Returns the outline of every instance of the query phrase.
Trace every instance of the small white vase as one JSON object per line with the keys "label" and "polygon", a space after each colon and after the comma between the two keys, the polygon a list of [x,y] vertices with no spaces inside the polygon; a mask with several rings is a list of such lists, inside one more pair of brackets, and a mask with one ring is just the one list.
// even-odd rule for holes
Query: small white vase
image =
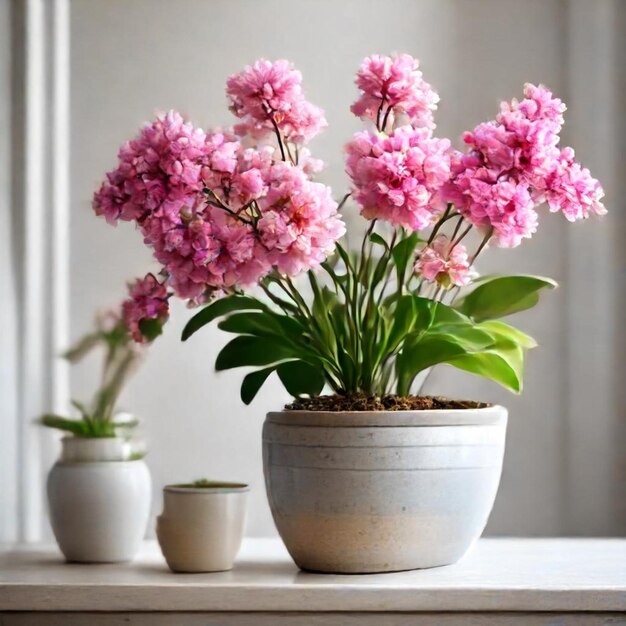
{"label": "small white vase", "polygon": [[151,494],[151,482],[149,470],[143,460],[128,460],[130,451],[127,441],[121,438],[89,438],[67,437],[62,440],[63,449],[60,460],[54,465],[48,477],[47,487],[51,525],[60,549],[68,561],[97,563],[129,561],[135,556],[144,537],[150,512]]}
{"label": "small white vase", "polygon": [[234,483],[224,483],[215,487],[167,486],[163,489],[164,505],[163,513],[157,519],[156,532],[162,552],[170,569],[175,572],[209,572],[230,570],[241,545],[244,531],[248,490],[248,485]]}
{"label": "small white vase", "polygon": [[268,414],[263,431],[263,457],[267,495],[277,529],[296,564],[303,569],[335,573],[370,573],[433,567],[455,563],[482,533],[493,505],[500,478],[504,452],[507,410],[499,406],[474,409],[417,411],[343,412],[285,411]]}

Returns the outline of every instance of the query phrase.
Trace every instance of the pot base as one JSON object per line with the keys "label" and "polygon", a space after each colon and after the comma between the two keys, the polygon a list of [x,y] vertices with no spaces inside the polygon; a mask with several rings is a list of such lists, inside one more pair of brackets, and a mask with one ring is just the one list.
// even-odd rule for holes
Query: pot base
{"label": "pot base", "polygon": [[[349,574],[381,573],[440,567],[455,563],[464,555],[472,541],[470,528],[466,534],[450,539],[453,531],[453,521],[442,518],[429,519],[425,516],[405,515],[394,516],[343,515],[333,516],[307,515],[280,519],[280,530],[289,541],[287,548],[294,561],[300,569],[322,573]],[[449,538],[442,542],[442,537]]]}

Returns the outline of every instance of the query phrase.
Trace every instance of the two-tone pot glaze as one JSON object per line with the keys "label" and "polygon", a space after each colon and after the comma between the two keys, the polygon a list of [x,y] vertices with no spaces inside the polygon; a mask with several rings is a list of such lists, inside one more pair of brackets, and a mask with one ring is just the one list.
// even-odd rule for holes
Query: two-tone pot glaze
{"label": "two-tone pot glaze", "polygon": [[456,562],[482,533],[493,505],[500,480],[505,444],[507,410],[500,406],[472,409],[372,412],[282,411],[268,414],[263,428],[263,458],[267,494],[276,526],[294,561],[303,569],[322,572],[359,573],[395,571],[440,566]]}
{"label": "two-tone pot glaze", "polygon": [[194,485],[170,485],[163,488],[164,506],[163,512],[157,519],[156,531],[161,549],[168,565],[174,572],[209,572],[230,570],[241,545],[244,532],[249,487],[245,484],[237,483],[215,483],[210,487],[194,487]]}

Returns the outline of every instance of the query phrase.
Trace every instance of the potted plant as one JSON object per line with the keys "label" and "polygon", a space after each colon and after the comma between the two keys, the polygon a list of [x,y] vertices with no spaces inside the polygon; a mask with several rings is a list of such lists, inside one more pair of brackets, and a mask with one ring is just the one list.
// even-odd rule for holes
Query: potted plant
{"label": "potted plant", "polygon": [[[173,111],[145,126],[119,153],[119,163],[93,198],[95,211],[111,222],[134,221],[162,267],[162,283],[176,295],[202,307],[184,329],[183,340],[218,318],[221,330],[238,335],[217,354],[216,370],[252,366],[242,381],[241,398],[248,404],[269,376],[276,374],[295,400],[285,408],[267,416],[263,437],[265,485],[277,528],[299,567],[326,572],[376,572],[435,566],[455,562],[481,534],[493,504],[501,471],[507,415],[505,407],[415,395],[430,367],[444,363],[490,379],[517,393],[522,389],[524,352],[536,344],[532,338],[500,318],[536,305],[540,291],[556,286],[551,279],[526,275],[477,277],[475,261],[490,245],[513,249],[536,231],[541,204],[573,221],[605,213],[600,185],[574,158],[573,149],[558,147],[565,105],[544,86],[525,85],[523,99],[502,104],[498,116],[464,135],[465,151],[454,150],[449,140],[435,136],[434,112],[438,98],[410,55],[365,58],[355,80],[361,94],[350,110],[369,125],[346,145],[346,169],[353,187],[338,203],[327,186],[313,179],[321,166],[304,145],[326,125],[322,111],[304,98],[300,74],[286,61],[259,61],[227,80],[227,95],[238,122],[233,129],[204,133]],[[338,242],[346,230],[340,214],[350,201],[367,221],[361,244],[352,250]],[[306,274],[307,281],[293,282],[298,274]]]}
{"label": "potted plant", "polygon": [[143,460],[144,448],[130,436],[137,422],[125,414],[116,412],[116,404],[124,385],[135,369],[143,353],[141,345],[152,341],[160,332],[167,315],[167,293],[153,276],[149,275],[130,286],[130,298],[123,303],[120,312],[111,312],[98,318],[95,331],[85,336],[64,355],[72,362],[77,362],[98,346],[105,350],[101,385],[90,405],[75,401],[71,402],[81,415],[77,419],[48,414],[41,418],[42,425],[66,432],[62,440],[61,457],[49,473],[47,487],[51,524],[60,549],[68,561],[89,562],[112,562],[129,560],[135,555],[144,536],[150,511],[151,483],[149,471]]}
{"label": "potted plant", "polygon": [[163,491],[164,505],[163,513],[157,518],[157,535],[162,552],[170,569],[175,572],[206,572],[223,571],[232,569],[235,558],[240,548],[244,530],[247,503],[248,485],[241,483],[225,482],[202,479],[186,484],[176,484],[165,486]]}

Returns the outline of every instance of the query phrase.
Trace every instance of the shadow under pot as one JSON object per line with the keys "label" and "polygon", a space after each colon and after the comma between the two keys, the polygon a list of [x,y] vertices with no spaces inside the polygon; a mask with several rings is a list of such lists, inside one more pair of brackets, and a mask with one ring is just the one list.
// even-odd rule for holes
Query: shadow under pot
{"label": "shadow under pot", "polygon": [[156,533],[163,555],[170,569],[175,572],[207,572],[224,571],[232,569],[235,558],[240,548],[244,531],[249,485],[238,483],[207,482],[203,484],[175,485],[166,486],[163,491],[164,501],[163,513],[157,517]]}

